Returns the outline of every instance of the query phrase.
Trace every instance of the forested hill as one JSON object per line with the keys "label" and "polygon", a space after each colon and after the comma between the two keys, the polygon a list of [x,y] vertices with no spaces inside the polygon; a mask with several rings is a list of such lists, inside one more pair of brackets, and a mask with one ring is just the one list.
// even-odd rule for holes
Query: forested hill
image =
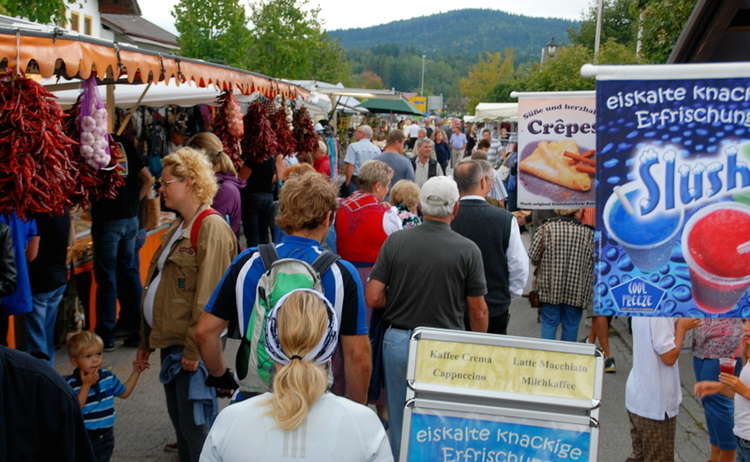
{"label": "forested hill", "polygon": [[425,53],[459,53],[472,55],[484,51],[499,51],[505,48],[515,48],[516,56],[529,58],[538,54],[540,50],[552,36],[559,44],[567,39],[567,28],[577,26],[579,22],[560,19],[531,17],[512,14],[497,10],[485,9],[463,9],[398,21],[366,28],[329,31],[330,35],[339,40],[345,49],[365,49],[384,44],[397,44],[403,47],[413,47]]}

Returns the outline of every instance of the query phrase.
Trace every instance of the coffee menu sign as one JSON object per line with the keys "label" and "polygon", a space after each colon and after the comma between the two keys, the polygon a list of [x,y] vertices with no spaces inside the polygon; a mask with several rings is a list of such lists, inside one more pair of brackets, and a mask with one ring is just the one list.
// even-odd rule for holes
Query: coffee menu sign
{"label": "coffee menu sign", "polygon": [[682,317],[750,317],[750,142],[750,66],[714,64],[710,65],[646,66],[608,66],[605,74],[597,75],[597,167],[596,172],[597,224],[595,310],[598,314]]}
{"label": "coffee menu sign", "polygon": [[504,346],[451,342],[424,339],[419,341],[417,349],[415,382],[453,388],[469,389],[578,400],[595,400],[596,359],[594,356],[552,351]]}

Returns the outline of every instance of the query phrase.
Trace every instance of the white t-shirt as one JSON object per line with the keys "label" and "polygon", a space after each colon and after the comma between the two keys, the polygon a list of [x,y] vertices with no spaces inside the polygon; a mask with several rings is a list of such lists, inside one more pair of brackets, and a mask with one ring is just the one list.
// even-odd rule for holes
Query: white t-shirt
{"label": "white t-shirt", "polygon": [[668,367],[659,356],[675,348],[675,318],[665,318],[632,317],[633,339],[633,365],[627,380],[626,387],[625,405],[628,411],[645,418],[656,420],[665,420],[665,415],[671,418],[677,415],[682,398],[678,363]]}
{"label": "white t-shirt", "polygon": [[[734,399],[734,434],[743,439],[750,440],[750,400],[735,392]],[[740,375],[740,379],[745,385],[750,384],[750,363],[747,363],[743,368]]]}
{"label": "white t-shirt", "polygon": [[271,462],[292,460],[296,461],[375,462],[392,462],[393,458],[386,433],[379,419],[371,409],[347,399],[326,393],[313,405],[303,424],[293,431],[284,431],[278,428],[274,419],[267,413],[270,407],[266,402],[272,394],[266,393],[229,406],[220,413],[212,427],[202,449],[200,462]]}
{"label": "white t-shirt", "polygon": [[413,124],[408,127],[409,138],[417,138],[420,130],[422,128],[417,124]]}

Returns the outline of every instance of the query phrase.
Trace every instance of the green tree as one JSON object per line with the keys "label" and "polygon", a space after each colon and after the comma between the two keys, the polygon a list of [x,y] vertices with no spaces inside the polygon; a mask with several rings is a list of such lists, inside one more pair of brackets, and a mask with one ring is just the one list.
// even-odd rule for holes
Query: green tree
{"label": "green tree", "polygon": [[643,22],[642,55],[646,61],[654,63],[665,63],[673,48],[697,1],[698,0],[650,0],[643,10]]}
{"label": "green tree", "polygon": [[[559,91],[594,90],[595,83],[593,79],[582,77],[580,73],[581,66],[593,61],[593,51],[582,45],[570,45],[559,49],[554,57],[546,60],[543,65],[535,65],[526,72],[519,74],[512,78],[499,83],[490,91],[486,94],[483,100],[493,102],[515,101],[510,96],[510,91]],[[598,60],[600,64],[637,64],[639,60],[631,49],[611,39],[602,45]]]}
{"label": "green tree", "polygon": [[43,23],[61,22],[65,16],[65,6],[74,4],[77,0],[0,0],[0,14],[4,14],[10,16],[27,18],[32,21]]}
{"label": "green tree", "polygon": [[244,8],[238,0],[181,0],[172,11],[172,15],[175,19],[175,27],[179,33],[178,42],[180,53],[184,56],[208,60],[246,69],[248,62],[247,55],[251,42]]}
{"label": "green tree", "polygon": [[[635,15],[632,4],[637,3],[630,0],[603,0],[602,19],[602,34],[603,40],[613,40],[621,44],[635,46],[637,30],[637,12]],[[597,13],[596,0],[584,15],[580,28],[569,28],[568,33],[571,43],[581,45],[593,50],[595,43],[595,37]]]}
{"label": "green tree", "polygon": [[482,59],[475,65],[471,69],[467,77],[461,78],[459,82],[459,86],[462,94],[468,98],[466,106],[468,111],[472,111],[477,104],[494,88],[505,78],[511,76],[513,72],[513,51],[510,49],[506,49],[503,56],[500,52],[492,53],[486,53]]}
{"label": "green tree", "polygon": [[295,79],[342,80],[349,78],[351,74],[342,47],[326,33],[318,17],[320,12],[320,8],[310,8],[308,0],[262,0],[252,5],[251,23],[252,47],[249,59],[253,69],[272,76]]}

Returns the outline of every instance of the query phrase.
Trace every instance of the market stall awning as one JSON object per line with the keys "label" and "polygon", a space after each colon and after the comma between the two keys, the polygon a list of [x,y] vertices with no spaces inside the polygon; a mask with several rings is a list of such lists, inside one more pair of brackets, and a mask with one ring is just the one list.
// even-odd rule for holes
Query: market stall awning
{"label": "market stall awning", "polygon": [[518,103],[479,103],[476,107],[474,116],[476,121],[488,120],[507,119],[517,116],[518,108]]}
{"label": "market stall awning", "polygon": [[363,107],[374,113],[394,113],[410,115],[424,116],[424,114],[420,112],[413,106],[403,99],[395,99],[373,98],[360,103],[360,107]]}
{"label": "market stall awning", "polygon": [[41,27],[0,28],[0,60],[12,69],[17,67],[23,72],[38,73],[45,78],[56,76],[85,79],[95,72],[98,79],[115,82],[142,83],[166,81],[175,78],[178,85],[190,81],[201,88],[213,85],[222,90],[234,89],[244,94],[260,93],[268,97],[279,95],[289,98],[309,95],[308,91],[296,85],[256,73],[200,60],[153,52],[135,47],[50,28]]}

